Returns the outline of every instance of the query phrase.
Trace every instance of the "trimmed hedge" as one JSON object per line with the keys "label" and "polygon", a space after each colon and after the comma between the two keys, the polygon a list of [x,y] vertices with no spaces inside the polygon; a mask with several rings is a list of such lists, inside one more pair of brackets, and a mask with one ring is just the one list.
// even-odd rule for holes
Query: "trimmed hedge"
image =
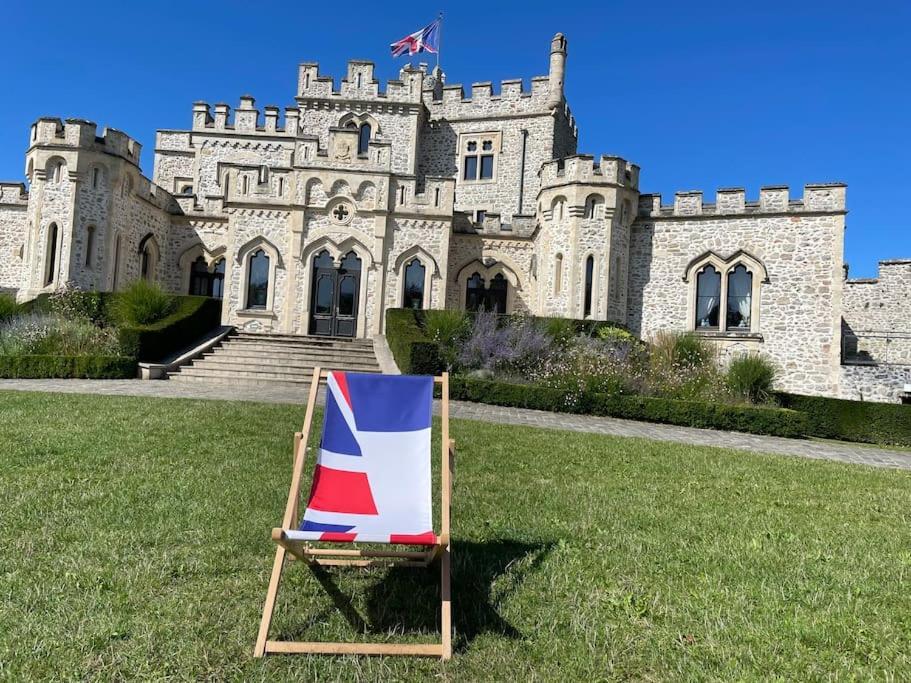
{"label": "trimmed hedge", "polygon": [[577,402],[567,402],[565,392],[555,389],[455,376],[450,379],[450,398],[505,406],[528,408],[550,411],[588,414],[695,427],[791,437],[801,437],[807,433],[808,426],[805,414],[793,410],[758,406],[734,406],[722,404],[638,396],[612,396],[600,394],[586,394]]}
{"label": "trimmed hedge", "polygon": [[128,379],[135,378],[137,373],[137,363],[135,359],[121,356],[67,356],[45,355],[26,355],[22,356],[0,356],[0,378],[72,378],[95,379]]}
{"label": "trimmed hedge", "polygon": [[808,418],[808,435],[818,437],[885,445],[911,446],[911,405],[890,404],[780,393],[775,395],[783,407],[803,412]]}
{"label": "trimmed hedge", "polygon": [[176,296],[177,303],[175,311],[158,322],[147,325],[135,326],[123,326],[118,329],[119,339],[124,352],[146,362],[158,362],[172,354],[187,347],[220,324],[221,316],[221,300],[199,296]]}
{"label": "trimmed hedge", "polygon": [[418,323],[415,311],[411,309],[386,309],[386,339],[398,367],[403,374],[438,374],[445,368],[441,357],[439,345],[425,335]]}

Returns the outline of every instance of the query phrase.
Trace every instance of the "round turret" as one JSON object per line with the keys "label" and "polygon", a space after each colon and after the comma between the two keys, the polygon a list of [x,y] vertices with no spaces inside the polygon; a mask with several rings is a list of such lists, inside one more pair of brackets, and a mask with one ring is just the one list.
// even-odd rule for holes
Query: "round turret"
{"label": "round turret", "polygon": [[567,52],[567,42],[565,36],[559,32],[553,37],[551,45],[549,75],[549,94],[547,102],[547,108],[552,109],[560,106],[563,101],[564,93],[564,84],[565,68]]}

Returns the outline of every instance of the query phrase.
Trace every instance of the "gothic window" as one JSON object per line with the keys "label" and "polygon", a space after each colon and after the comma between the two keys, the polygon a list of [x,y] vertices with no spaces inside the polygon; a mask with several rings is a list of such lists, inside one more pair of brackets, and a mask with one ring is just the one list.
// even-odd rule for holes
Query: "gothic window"
{"label": "gothic window", "polygon": [[590,254],[585,261],[584,303],[583,317],[587,318],[591,316],[593,303],[594,257]]}
{"label": "gothic window", "polygon": [[597,194],[593,194],[586,199],[584,213],[584,218],[593,219],[602,218],[604,213],[604,200],[602,196]]}
{"label": "gothic window", "polygon": [[495,178],[496,170],[496,160],[500,145],[500,133],[487,133],[485,134],[477,134],[463,135],[460,140],[461,174],[461,180],[467,182],[490,181]]}
{"label": "gothic window", "polygon": [[483,307],[484,303],[485,285],[484,280],[479,273],[474,273],[468,280],[466,286],[466,310],[471,311],[476,311]]}
{"label": "gothic window", "polygon": [[719,330],[719,318],[721,294],[721,273],[711,265],[707,265],[696,277],[696,310],[695,325],[696,329],[711,330]]}
{"label": "gothic window", "polygon": [[246,195],[249,191],[249,178],[246,174],[242,178],[242,194]]}
{"label": "gothic window", "polygon": [[250,256],[248,268],[246,309],[265,309],[267,306],[269,282],[270,258],[261,247]]}
{"label": "gothic window", "polygon": [[47,247],[47,262],[45,276],[45,287],[53,284],[56,278],[58,242],[58,227],[56,223],[51,223],[48,228]]}
{"label": "gothic window", "polygon": [[86,228],[86,238],[85,247],[84,266],[91,268],[92,266],[93,258],[93,254],[95,246],[95,235],[96,231],[95,226],[91,225]]}
{"label": "gothic window", "polygon": [[97,167],[93,167],[91,174],[91,185],[93,189],[97,189],[99,185],[100,175],[100,169]]}
{"label": "gothic window", "polygon": [[63,178],[63,174],[65,169],[65,165],[63,161],[58,159],[59,160],[54,161],[52,166],[50,175],[52,182],[56,184],[61,182]]}
{"label": "gothic window", "polygon": [[226,261],[223,257],[216,262],[211,278],[211,296],[215,298],[222,299],[224,294],[224,282]]}
{"label": "gothic window", "polygon": [[419,259],[415,258],[404,268],[404,281],[403,308],[424,309],[424,290],[426,269]]}
{"label": "gothic window", "polygon": [[488,309],[500,314],[506,314],[506,308],[508,288],[508,284],[506,279],[502,273],[498,273],[491,281],[489,286],[487,299]]}
{"label": "gothic window", "polygon": [[727,280],[727,289],[726,330],[750,330],[750,325],[752,298],[752,275],[743,264],[739,264],[728,273]]}
{"label": "gothic window", "polygon": [[265,165],[261,165],[259,168],[258,179],[258,183],[261,184],[267,183],[269,179],[269,168]]}
{"label": "gothic window", "polygon": [[284,192],[284,178],[280,177],[279,176],[278,181],[277,192],[278,196],[283,196]]}
{"label": "gothic window", "polygon": [[555,258],[554,277],[554,294],[557,295],[561,293],[562,288],[563,266],[563,258],[562,254],[558,253]]}
{"label": "gothic window", "polygon": [[563,220],[565,212],[566,199],[561,196],[556,198],[552,201],[551,210],[552,221],[559,221]]}
{"label": "gothic window", "polygon": [[158,249],[153,237],[150,233],[140,242],[140,274],[141,278],[150,282],[154,280],[158,257]]}
{"label": "gothic window", "polygon": [[368,153],[370,138],[371,140],[372,129],[369,123],[362,123],[359,130],[357,151],[358,155],[365,155]]}
{"label": "gothic window", "polygon": [[210,280],[208,266],[204,257],[200,256],[191,264],[190,275],[189,294],[197,296],[209,296],[210,286]]}

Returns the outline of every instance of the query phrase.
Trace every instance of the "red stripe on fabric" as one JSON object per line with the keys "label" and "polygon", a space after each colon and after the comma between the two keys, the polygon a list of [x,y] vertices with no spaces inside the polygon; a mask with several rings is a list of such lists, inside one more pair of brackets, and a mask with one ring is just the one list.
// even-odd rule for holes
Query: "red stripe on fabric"
{"label": "red stripe on fabric", "polygon": [[324,541],[347,542],[354,542],[357,533],[326,532],[321,535],[320,540]]}
{"label": "red stripe on fabric", "polygon": [[353,412],[353,408],[350,396],[345,373],[341,372],[332,372],[340,391],[349,407]]}
{"label": "red stripe on fabric", "polygon": [[422,545],[435,545],[437,542],[437,538],[433,530],[419,534],[390,534],[390,543],[397,544]]}
{"label": "red stripe on fabric", "polygon": [[315,469],[312,489],[307,507],[319,511],[357,514],[378,515],[366,473],[339,470],[317,465]]}

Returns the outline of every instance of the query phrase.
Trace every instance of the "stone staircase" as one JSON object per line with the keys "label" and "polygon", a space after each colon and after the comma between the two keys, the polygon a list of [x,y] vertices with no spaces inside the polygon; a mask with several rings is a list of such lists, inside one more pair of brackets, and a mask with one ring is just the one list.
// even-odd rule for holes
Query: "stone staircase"
{"label": "stone staircase", "polygon": [[257,334],[240,332],[227,337],[218,345],[168,376],[169,381],[186,382],[226,382],[268,386],[275,383],[309,385],[313,369],[317,364],[324,369],[337,369],[358,372],[380,372],[372,340],[298,336],[277,334]]}

